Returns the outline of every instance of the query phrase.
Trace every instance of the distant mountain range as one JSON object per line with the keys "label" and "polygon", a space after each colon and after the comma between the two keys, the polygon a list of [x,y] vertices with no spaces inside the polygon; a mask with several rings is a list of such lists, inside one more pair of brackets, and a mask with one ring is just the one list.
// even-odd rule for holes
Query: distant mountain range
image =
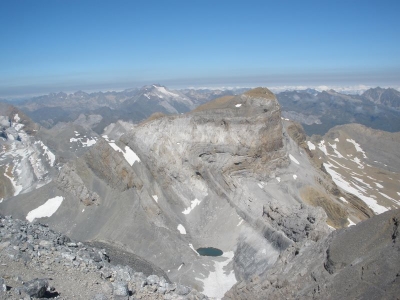
{"label": "distant mountain range", "polygon": [[[398,249],[400,159],[399,154],[400,134],[374,130],[358,124],[335,126],[323,136],[307,136],[301,125],[282,116],[283,111],[274,94],[266,88],[257,88],[235,96],[227,95],[198,106],[207,98],[222,92],[204,91],[172,91],[157,84],[118,94],[106,94],[112,101],[99,105],[100,94],[76,93],[51,100],[49,96],[25,104],[55,108],[80,115],[72,122],[59,122],[49,128],[38,125],[18,108],[0,102],[0,214],[30,221],[37,220],[77,241],[95,243],[105,249],[142,257],[162,270],[164,278],[195,289],[210,297],[233,299],[280,299],[281,293],[285,298],[310,299],[318,289],[317,299],[343,299],[347,292],[351,298],[365,298],[373,289],[375,299],[391,298],[398,294],[399,287],[396,283],[400,258]],[[321,93],[308,90],[285,94],[290,101],[309,103],[300,113],[306,115],[315,104],[321,127],[332,113],[344,114],[356,104],[364,110],[368,103],[382,110],[398,112],[395,108],[375,103],[360,96],[347,96],[331,91]],[[122,120],[112,123],[99,135],[91,129],[107,120],[105,115],[79,112],[79,102],[90,112],[105,109],[128,116],[140,108],[144,116],[158,110],[172,115],[155,114],[136,125]],[[19,257],[15,250],[26,249],[24,238],[15,239],[19,246],[10,243],[8,232],[4,232],[0,254],[13,259]],[[71,268],[80,270],[80,257],[56,242],[53,247],[73,255]],[[96,278],[101,285],[110,283],[106,264],[97,265],[104,276]],[[219,257],[200,254],[201,249],[220,250]],[[47,250],[39,248],[48,243],[41,241],[35,252],[44,257]],[[363,278],[353,274],[365,274],[375,286],[365,285]],[[7,220],[10,231],[23,234]],[[176,113],[194,106],[198,107],[187,113]],[[55,272],[52,265],[42,271]],[[351,293],[343,290],[347,286],[353,286]],[[6,266],[9,271],[13,269],[14,263]],[[51,273],[43,273],[43,277],[52,277]],[[121,276],[129,278],[124,271]]]}
{"label": "distant mountain range", "polygon": [[284,117],[301,123],[308,135],[317,134],[323,135],[336,125],[342,125],[352,123],[358,123],[373,128],[393,132],[400,131],[400,92],[392,88],[384,89],[377,87],[366,91],[360,95],[348,95],[339,93],[333,90],[319,92],[312,89],[297,91],[288,91],[277,94],[277,97],[282,109]]}
{"label": "distant mountain range", "polygon": [[165,87],[158,84],[153,84],[140,88],[128,89],[121,92],[104,92],[88,93],[80,91],[71,94],[61,93],[54,93],[34,98],[14,104],[31,117],[34,121],[47,128],[50,128],[60,122],[68,122],[76,120],[81,114],[90,115],[98,115],[98,122],[91,127],[100,134],[106,126],[119,120],[134,122],[140,122],[156,112],[167,114],[186,113],[201,104],[225,95],[234,95],[235,91],[229,90],[225,91],[221,90],[198,90],[188,89],[180,91],[172,91]]}
{"label": "distant mountain range", "polygon": [[[210,89],[193,89],[171,90],[164,86],[158,84],[154,84],[118,92],[104,92],[88,93],[79,91],[72,94],[60,93],[54,93],[19,102],[14,104],[36,122],[46,128],[50,128],[61,122],[72,122],[76,121],[81,125],[92,128],[98,135],[102,133],[107,126],[118,121],[138,123],[146,119],[154,113],[171,114],[187,113],[200,105],[224,96],[231,96],[245,92],[246,88],[232,90]],[[393,132],[400,131],[400,92],[394,89],[377,87],[367,90],[360,95],[352,95],[344,94],[331,90],[321,92],[313,89],[286,91],[276,94],[281,107],[282,117],[301,123],[308,135],[318,134],[323,135],[335,126],[353,123],[358,123],[374,129],[378,129]]]}

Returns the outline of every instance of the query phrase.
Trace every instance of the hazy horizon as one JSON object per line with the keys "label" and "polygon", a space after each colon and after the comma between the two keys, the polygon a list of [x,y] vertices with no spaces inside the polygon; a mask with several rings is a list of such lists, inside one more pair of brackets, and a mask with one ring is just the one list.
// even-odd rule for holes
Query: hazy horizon
{"label": "hazy horizon", "polygon": [[3,0],[0,4],[0,37],[3,46],[0,50],[0,98],[11,99],[59,92],[117,90],[158,83],[174,89],[189,87],[254,86],[336,86],[345,87],[363,85],[367,86],[400,87],[400,42],[397,37],[400,20],[397,15],[400,4],[394,1],[280,1],[180,1],[73,1],[44,0],[39,2]]}

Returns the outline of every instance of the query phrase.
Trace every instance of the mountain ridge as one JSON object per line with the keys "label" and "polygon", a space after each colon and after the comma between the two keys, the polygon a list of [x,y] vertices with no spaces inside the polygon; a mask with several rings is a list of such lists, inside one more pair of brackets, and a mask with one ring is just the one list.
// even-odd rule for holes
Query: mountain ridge
{"label": "mountain ridge", "polygon": [[[324,239],[335,228],[345,228],[387,210],[397,208],[396,174],[390,175],[393,180],[384,180],[383,174],[390,174],[383,167],[387,159],[397,159],[395,153],[386,157],[384,153],[397,147],[390,134],[365,130],[361,127],[347,126],[335,128],[326,135],[308,137],[301,125],[283,117],[277,97],[265,88],[258,88],[239,95],[216,99],[188,113],[169,115],[156,114],[140,124],[133,124],[120,121],[108,127],[101,136],[95,134],[90,127],[81,126],[90,119],[83,117],[76,123],[60,123],[49,130],[41,127],[33,139],[40,138],[43,144],[49,146],[55,157],[49,182],[43,186],[4,199],[0,206],[1,211],[22,219],[42,211],[43,207],[57,201],[59,207],[44,220],[53,228],[77,240],[95,242],[103,241],[150,260],[163,269],[171,280],[193,287],[209,296],[221,298],[235,283],[247,281],[270,270],[289,249],[301,249]],[[223,251],[220,257],[200,256],[196,248],[213,247]],[[377,135],[381,136],[381,151],[374,153],[367,143]],[[28,143],[16,140],[0,140],[2,144],[23,149]],[[15,169],[12,176],[24,178]]]}

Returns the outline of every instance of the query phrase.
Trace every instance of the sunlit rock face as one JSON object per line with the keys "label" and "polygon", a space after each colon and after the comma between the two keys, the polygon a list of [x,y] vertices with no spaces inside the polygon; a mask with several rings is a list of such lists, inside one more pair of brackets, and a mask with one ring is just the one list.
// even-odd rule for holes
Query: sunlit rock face
{"label": "sunlit rock face", "polygon": [[[222,256],[221,258],[198,257],[190,263],[190,268],[204,272],[204,265],[210,266],[212,271],[218,268],[212,264],[228,258],[234,263],[224,266],[224,271],[227,275],[234,270],[236,278],[247,278],[252,274],[261,273],[276,261],[279,253],[297,241],[309,237],[317,239],[328,231],[325,222],[326,216],[322,210],[303,205],[295,188],[297,184],[306,185],[308,181],[296,180],[293,168],[300,171],[300,162],[306,170],[309,163],[305,153],[303,159],[294,163],[287,150],[296,151],[293,140],[284,137],[279,105],[275,97],[268,89],[258,88],[237,96],[223,97],[199,107],[189,114],[155,118],[141,124],[128,134],[122,136],[121,141],[130,147],[141,159],[142,166],[146,166],[152,177],[162,189],[165,200],[158,200],[158,207],[168,205],[188,233],[184,236],[195,248],[205,246],[217,247],[225,252],[234,251],[234,257],[230,258]],[[201,288],[212,290],[207,284],[207,277],[197,275],[195,283]],[[296,235],[294,231],[303,231],[306,226],[309,233]],[[285,222],[272,222],[274,214]],[[173,275],[187,281],[183,276],[179,272]],[[144,189],[149,184],[144,181]],[[185,263],[182,268],[188,269]],[[227,281],[234,282],[227,277]]]}
{"label": "sunlit rock face", "polygon": [[[1,208],[23,218],[50,199],[60,196],[64,199],[55,212],[45,219],[48,224],[78,240],[93,240],[119,247],[143,257],[162,268],[170,279],[189,285],[213,297],[221,297],[237,282],[265,272],[273,266],[281,254],[290,248],[299,247],[308,241],[315,242],[329,233],[326,211],[336,211],[336,205],[313,205],[319,201],[336,201],[326,188],[329,184],[329,176],[321,171],[310,158],[310,152],[300,127],[290,127],[291,121],[282,120],[279,105],[275,97],[268,89],[258,88],[237,96],[226,96],[205,104],[186,114],[167,116],[157,113],[139,125],[109,128],[103,135],[94,137],[73,128],[63,135],[64,149],[57,149],[57,157],[65,159],[53,181],[40,189],[2,204]],[[195,249],[209,247],[222,250],[221,256],[201,256]],[[347,225],[347,211],[340,211],[339,217],[332,216],[334,226],[343,227]],[[67,149],[80,154],[73,156],[67,153]],[[305,197],[301,191],[312,189]],[[89,138],[94,143],[86,147]],[[85,147],[73,148],[84,143]]]}

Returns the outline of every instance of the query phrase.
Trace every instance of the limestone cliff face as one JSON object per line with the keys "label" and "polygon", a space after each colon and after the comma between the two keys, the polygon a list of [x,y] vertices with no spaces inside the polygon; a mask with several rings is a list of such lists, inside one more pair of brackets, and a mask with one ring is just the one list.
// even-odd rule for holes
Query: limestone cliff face
{"label": "limestone cliff face", "polygon": [[101,199],[99,195],[95,192],[88,189],[84,183],[81,177],[76,171],[76,169],[73,163],[67,164],[63,166],[58,175],[57,180],[58,186],[66,192],[70,193],[79,199],[83,204],[88,206],[94,204],[99,205]]}
{"label": "limestone cliff face", "polygon": [[112,187],[123,191],[132,188],[137,188],[139,189],[143,186],[141,181],[134,172],[129,164],[120,153],[113,150],[104,140],[100,140],[91,150],[86,153],[84,159],[90,169],[99,177]]}
{"label": "limestone cliff face", "polygon": [[[293,183],[276,186],[280,181],[280,174],[289,177],[286,169],[292,164],[288,158],[289,139],[284,137],[279,104],[274,96],[268,89],[258,88],[238,96],[221,98],[199,107],[190,114],[155,118],[143,123],[130,132],[121,137],[121,141],[131,148],[141,159],[141,164],[145,166],[161,187],[169,205],[191,236],[193,243],[199,246],[217,246],[226,251],[235,250],[234,269],[237,278],[247,278],[252,274],[259,274],[275,262],[280,252],[297,242],[307,238],[318,239],[327,233],[326,216],[322,210],[304,205],[300,199]],[[246,223],[245,228],[241,228],[242,220]],[[297,185],[306,184],[299,181]],[[223,210],[217,209],[222,206]]]}
{"label": "limestone cliff face", "polygon": [[[271,268],[286,249],[299,247],[308,241],[316,241],[327,235],[326,214],[321,207],[308,206],[302,199],[300,191],[303,187],[312,186],[319,190],[324,190],[315,179],[321,173],[312,164],[305,148],[298,145],[299,141],[304,143],[304,138],[290,137],[294,135],[283,127],[279,105],[275,97],[267,88],[257,88],[240,95],[221,98],[208,103],[187,114],[168,116],[157,115],[131,129],[118,140],[112,140],[104,136],[71,164],[64,165],[59,174],[56,188],[38,190],[35,205],[39,206],[45,192],[48,198],[58,196],[59,190],[63,190],[65,199],[54,217],[45,221],[79,240],[99,240],[111,243],[144,257],[164,269],[172,280],[192,286],[210,296],[221,298],[226,291],[238,280],[246,280]],[[201,247],[213,247],[223,250],[224,256],[216,258],[201,256],[194,250]],[[36,207],[26,199],[24,215]],[[6,206],[20,210],[21,205],[8,202]],[[215,288],[214,277],[221,278],[221,285]],[[86,199],[99,205],[86,206]]]}
{"label": "limestone cliff face", "polygon": [[287,160],[282,138],[282,129],[279,106],[274,96],[268,90],[262,89],[256,96],[244,94],[233,98],[226,102],[220,103],[216,102],[204,110],[200,107],[190,114],[161,118],[142,124],[130,133],[122,137],[121,141],[125,143],[142,157],[152,174],[163,181],[165,186],[174,183],[184,184],[191,188],[183,196],[202,199],[207,195],[211,178],[216,178],[217,193],[226,193],[235,187],[231,176],[242,175],[257,177],[264,177],[277,167],[287,165]]}

